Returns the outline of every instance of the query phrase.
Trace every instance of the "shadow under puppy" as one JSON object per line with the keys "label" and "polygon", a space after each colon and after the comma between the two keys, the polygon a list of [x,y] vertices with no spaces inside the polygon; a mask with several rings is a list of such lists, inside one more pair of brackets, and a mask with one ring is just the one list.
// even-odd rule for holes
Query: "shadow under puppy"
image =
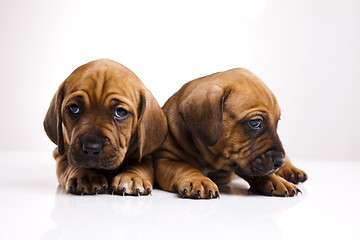
{"label": "shadow under puppy", "polygon": [[57,162],[57,176],[60,184],[69,192],[75,194],[94,194],[107,192],[110,183],[112,192],[118,194],[145,195],[151,193],[154,180],[154,172],[152,159],[150,154],[161,145],[167,133],[167,124],[165,116],[157,102],[138,77],[131,71],[119,63],[105,59],[90,62],[77,68],[61,85],[53,98],[44,121],[44,127],[48,136],[57,146],[53,154]]}
{"label": "shadow under puppy", "polygon": [[156,179],[162,189],[173,192],[177,192],[184,197],[197,198],[211,198],[220,196],[217,184],[225,184],[231,181],[236,174],[246,180],[250,185],[250,191],[273,196],[295,196],[300,191],[294,184],[305,181],[308,177],[304,172],[294,167],[286,156],[281,142],[277,133],[277,127],[280,116],[280,108],[274,95],[259,78],[246,69],[233,69],[196,79],[186,84],[165,103],[163,110],[167,118],[169,131],[165,141],[159,149],[153,153]]}

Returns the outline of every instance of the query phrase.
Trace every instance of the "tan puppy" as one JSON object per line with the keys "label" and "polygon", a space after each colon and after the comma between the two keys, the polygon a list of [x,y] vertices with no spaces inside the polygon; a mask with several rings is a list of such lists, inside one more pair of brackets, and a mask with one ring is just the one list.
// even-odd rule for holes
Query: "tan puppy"
{"label": "tan puppy", "polygon": [[228,71],[217,73],[194,80],[186,84],[165,103],[163,109],[168,121],[169,133],[163,145],[153,154],[154,158],[156,178],[159,185],[165,190],[180,193],[183,197],[200,198],[210,198],[217,197],[219,193],[216,183],[223,184],[230,182],[236,174],[249,182],[252,191],[267,195],[284,196],[295,196],[300,191],[290,181],[294,183],[305,181],[307,177],[305,173],[291,165],[288,159],[285,160],[285,153],[276,131],[280,114],[280,110],[276,99],[272,93],[259,78],[247,70],[243,69],[233,69]]}
{"label": "tan puppy", "polygon": [[92,194],[106,192],[110,183],[112,191],[118,194],[151,194],[154,178],[153,163],[150,155],[164,140],[167,133],[167,126],[166,119],[156,100],[134,73],[119,63],[104,59],[91,62],[77,68],[61,85],[53,98],[44,121],[45,130],[49,138],[58,146],[53,153],[57,163],[57,175],[59,182],[68,192],[76,194]]}

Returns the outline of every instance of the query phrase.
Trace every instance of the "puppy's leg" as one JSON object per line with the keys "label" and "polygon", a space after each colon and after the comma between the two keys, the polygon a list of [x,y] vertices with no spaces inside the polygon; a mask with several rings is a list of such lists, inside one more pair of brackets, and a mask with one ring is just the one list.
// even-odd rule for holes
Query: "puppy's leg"
{"label": "puppy's leg", "polygon": [[301,192],[295,185],[287,181],[281,177],[274,174],[268,174],[270,175],[262,176],[251,177],[247,176],[240,176],[243,178],[250,184],[250,188],[249,191],[256,193],[258,193],[269,196],[290,197],[296,196],[299,192]]}
{"label": "puppy's leg", "polygon": [[146,195],[151,194],[154,180],[154,172],[152,158],[151,156],[147,156],[142,159],[140,163],[135,161],[124,168],[124,171],[117,175],[113,178],[111,186],[113,193],[125,195],[125,194],[132,195]]}
{"label": "puppy's leg", "polygon": [[307,174],[303,171],[293,166],[288,157],[286,156],[285,164],[276,172],[276,175],[280,176],[289,181],[295,184],[300,183],[298,182],[303,182],[307,180]]}
{"label": "puppy's leg", "polygon": [[66,155],[62,156],[58,155],[57,148],[54,152],[54,156],[57,162],[57,170],[56,170],[59,183],[63,187],[70,193],[75,194],[92,194],[103,193],[107,191],[108,185],[106,178],[101,174],[95,170],[91,169],[83,168],[75,168],[71,166],[68,162]]}
{"label": "puppy's leg", "polygon": [[204,198],[215,198],[219,196],[219,191],[217,185],[209,178],[205,176],[198,170],[187,163],[178,161],[171,160],[167,158],[160,158],[155,161],[155,167],[156,179],[161,188],[167,191],[174,192],[178,192],[182,197],[197,198],[195,199]]}

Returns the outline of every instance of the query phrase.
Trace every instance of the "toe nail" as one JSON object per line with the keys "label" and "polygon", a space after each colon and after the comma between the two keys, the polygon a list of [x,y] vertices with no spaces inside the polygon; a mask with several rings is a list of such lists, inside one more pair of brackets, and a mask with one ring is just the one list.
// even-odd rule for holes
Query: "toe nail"
{"label": "toe nail", "polygon": [[147,188],[147,193],[151,196],[152,196],[151,189],[149,188]]}
{"label": "toe nail", "polygon": [[140,189],[138,187],[136,190],[136,193],[139,197],[140,195]]}
{"label": "toe nail", "polygon": [[71,193],[73,188],[72,187],[71,185],[70,187],[69,187],[67,192],[70,193]]}
{"label": "toe nail", "polygon": [[81,197],[85,192],[85,188],[83,186],[81,189]]}
{"label": "toe nail", "polygon": [[213,196],[212,190],[209,190],[209,198],[212,198]]}
{"label": "toe nail", "polygon": [[219,198],[220,200],[220,196],[218,191],[216,191],[215,194],[216,198]]}
{"label": "toe nail", "polygon": [[201,191],[199,190],[197,190],[195,194],[192,195],[192,198],[200,198]]}
{"label": "toe nail", "polygon": [[185,189],[184,188],[183,192],[180,193],[180,194],[184,199],[187,195],[187,190]]}

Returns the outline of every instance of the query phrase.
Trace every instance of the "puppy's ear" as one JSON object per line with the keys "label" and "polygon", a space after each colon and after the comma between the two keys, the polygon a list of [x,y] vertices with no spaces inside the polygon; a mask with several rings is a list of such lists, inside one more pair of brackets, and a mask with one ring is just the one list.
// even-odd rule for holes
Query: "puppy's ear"
{"label": "puppy's ear", "polygon": [[143,156],[149,154],[156,150],[164,141],[168,131],[166,118],[161,108],[149,90],[145,90],[145,92],[141,93],[141,102],[139,119],[138,124],[138,140],[139,158],[139,162]]}
{"label": "puppy's ear", "polygon": [[53,142],[58,146],[58,150],[60,155],[64,155],[65,151],[64,147],[64,143],[62,127],[61,106],[63,101],[64,95],[64,84],[62,84],[59,88],[57,92],[55,94],[52,100],[47,113],[43,122],[45,131],[52,142]]}
{"label": "puppy's ear", "polygon": [[223,110],[224,101],[228,94],[224,89],[218,86],[214,85],[208,85],[202,84],[193,89],[183,102],[181,102],[179,107],[179,111],[185,123],[191,132],[207,145],[211,146],[215,145],[219,138],[222,126]]}

